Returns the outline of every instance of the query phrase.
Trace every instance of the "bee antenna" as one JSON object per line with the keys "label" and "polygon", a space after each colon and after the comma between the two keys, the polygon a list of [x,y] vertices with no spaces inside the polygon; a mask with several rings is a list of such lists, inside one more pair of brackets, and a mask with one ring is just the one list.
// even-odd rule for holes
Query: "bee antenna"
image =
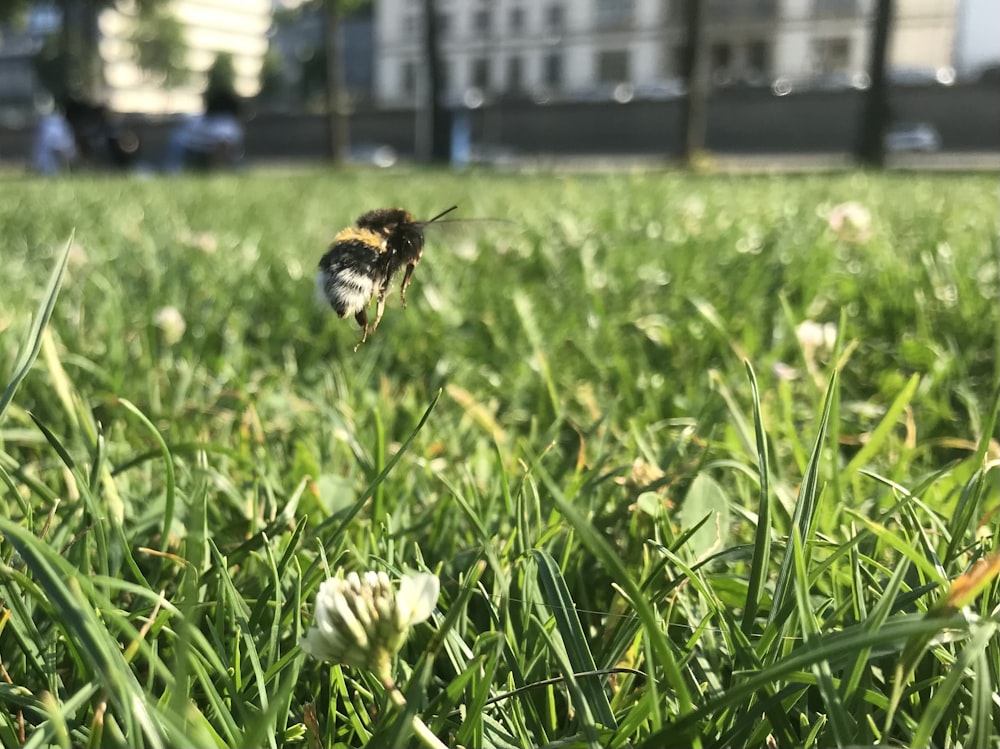
{"label": "bee antenna", "polygon": [[443,217],[449,213],[457,209],[458,207],[456,204],[430,219],[426,223],[431,223]]}

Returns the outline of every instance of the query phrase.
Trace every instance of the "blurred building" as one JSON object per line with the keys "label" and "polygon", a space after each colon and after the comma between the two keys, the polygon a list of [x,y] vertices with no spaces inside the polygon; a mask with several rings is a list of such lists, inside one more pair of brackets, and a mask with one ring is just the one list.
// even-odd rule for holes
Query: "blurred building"
{"label": "blurred building", "polygon": [[[452,102],[500,96],[531,96],[535,98],[670,98],[683,94],[682,69],[686,39],[685,22],[687,0],[437,0],[438,23],[447,93]],[[873,0],[705,0],[707,57],[714,85],[848,87],[865,85]],[[929,74],[929,80],[947,79],[963,37],[956,32],[960,0],[897,0],[889,67],[916,77]],[[422,3],[415,0],[375,0],[376,56],[375,88],[377,101],[384,106],[412,105],[422,83]],[[961,0],[967,4],[998,4],[998,0]]]}
{"label": "blurred building", "polygon": [[959,0],[956,20],[954,66],[960,76],[969,77],[978,76],[991,69],[994,74],[1000,69],[1000,2],[996,0]]}
{"label": "blurred building", "polygon": [[132,37],[135,26],[134,18],[115,9],[104,10],[99,19],[101,57],[104,62],[107,102],[112,109],[119,112],[168,113],[200,111],[206,73],[220,53],[232,55],[235,74],[234,84],[237,93],[245,97],[253,96],[259,91],[261,66],[268,47],[267,34],[271,21],[271,0],[164,0],[164,11],[174,16],[183,25],[186,48],[185,66],[191,73],[181,85],[164,87],[162,78],[138,68],[132,52]]}
{"label": "blurred building", "polygon": [[[112,110],[120,112],[167,113],[196,112],[202,108],[201,94],[205,85],[205,73],[221,52],[232,55],[235,72],[234,87],[242,96],[254,96],[259,89],[262,62],[268,46],[267,34],[271,21],[271,0],[163,0],[161,12],[172,16],[181,24],[184,52],[181,66],[187,73],[182,82],[165,86],[162,76],[142,70],[136,65],[134,51],[136,24],[134,17],[113,7],[102,11],[98,19],[98,46],[104,78],[103,96]],[[0,30],[0,112],[29,109],[47,95],[36,74],[34,59],[48,38],[59,33],[63,19],[54,0],[41,0],[29,6],[25,23]]]}

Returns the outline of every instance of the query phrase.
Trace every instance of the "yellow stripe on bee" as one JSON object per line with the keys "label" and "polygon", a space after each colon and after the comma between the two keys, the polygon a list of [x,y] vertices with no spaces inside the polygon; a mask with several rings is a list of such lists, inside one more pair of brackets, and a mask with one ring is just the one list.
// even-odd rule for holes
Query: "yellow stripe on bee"
{"label": "yellow stripe on bee", "polygon": [[381,253],[386,251],[386,237],[368,229],[353,227],[348,227],[338,233],[333,240],[334,245],[341,242],[355,241],[359,241]]}

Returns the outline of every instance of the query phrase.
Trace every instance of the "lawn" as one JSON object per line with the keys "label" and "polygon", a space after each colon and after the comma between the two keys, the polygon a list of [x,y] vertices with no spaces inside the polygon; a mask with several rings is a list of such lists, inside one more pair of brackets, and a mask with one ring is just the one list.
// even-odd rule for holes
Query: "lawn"
{"label": "lawn", "polygon": [[[737,177],[666,172],[526,175],[405,170],[269,171],[204,178],[8,178],[0,183],[0,389],[0,495],[0,745],[12,747],[759,746],[1000,746],[1000,590],[997,391],[1000,342],[996,179],[982,176],[851,173]],[[467,219],[432,232],[402,309],[396,283],[380,328],[355,352],[360,330],[316,303],[315,266],[335,233],[370,208],[399,205],[427,218],[454,204]],[[387,675],[358,655],[343,663],[322,663],[301,650],[323,579],[366,570],[434,573],[441,585],[434,615],[414,625]]]}

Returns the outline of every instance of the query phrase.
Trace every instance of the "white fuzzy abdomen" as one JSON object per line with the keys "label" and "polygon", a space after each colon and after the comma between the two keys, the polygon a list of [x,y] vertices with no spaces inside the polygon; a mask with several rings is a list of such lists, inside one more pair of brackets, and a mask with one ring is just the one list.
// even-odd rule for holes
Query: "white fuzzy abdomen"
{"label": "white fuzzy abdomen", "polygon": [[341,318],[356,314],[369,304],[374,288],[374,279],[349,269],[341,269],[335,272],[321,268],[317,271],[315,288],[317,300],[330,305]]}

